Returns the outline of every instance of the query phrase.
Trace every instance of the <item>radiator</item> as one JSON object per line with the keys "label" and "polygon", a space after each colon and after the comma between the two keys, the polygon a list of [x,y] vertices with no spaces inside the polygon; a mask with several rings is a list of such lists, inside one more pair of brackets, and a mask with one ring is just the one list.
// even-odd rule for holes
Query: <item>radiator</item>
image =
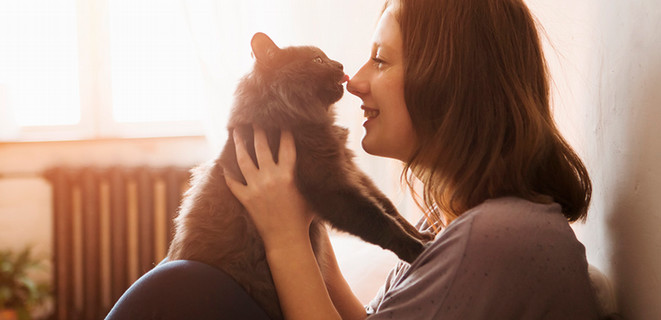
{"label": "radiator", "polygon": [[55,168],[47,171],[45,177],[52,184],[53,216],[53,279],[56,319],[103,319],[110,309],[132,283],[165,257],[173,232],[173,221],[189,179],[189,168],[142,168]]}

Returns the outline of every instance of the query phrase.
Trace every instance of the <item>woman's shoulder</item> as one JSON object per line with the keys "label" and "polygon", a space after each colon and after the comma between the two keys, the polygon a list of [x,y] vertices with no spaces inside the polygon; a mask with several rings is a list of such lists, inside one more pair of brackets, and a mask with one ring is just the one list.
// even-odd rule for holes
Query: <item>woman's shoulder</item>
{"label": "woman's shoulder", "polygon": [[477,206],[469,210],[457,219],[458,221],[462,219],[474,219],[498,225],[518,225],[525,226],[531,224],[538,224],[542,222],[545,224],[553,223],[568,224],[561,210],[561,206],[557,203],[551,203],[545,204],[532,202],[525,199],[514,197],[504,197],[500,198],[489,199]]}
{"label": "woman's shoulder", "polygon": [[569,268],[576,277],[582,277],[587,266],[584,246],[577,239],[567,220],[562,213],[560,205],[535,203],[519,198],[499,198],[489,200],[463,214],[444,229],[411,266],[412,269],[424,268],[425,265],[430,266],[429,271],[434,272],[438,271],[434,266],[445,264],[454,271],[494,274],[508,274],[513,277],[516,273],[527,273],[531,270],[543,269],[552,277],[555,272],[562,273]]}
{"label": "woman's shoulder", "polygon": [[[453,319],[462,318],[478,319],[495,318],[502,319],[519,318],[526,314],[525,318],[592,319],[596,313],[594,295],[589,282],[584,248],[576,238],[558,204],[539,204],[516,198],[501,198],[490,200],[468,211],[445,228],[419,257],[410,266],[397,271],[391,281],[367,310],[378,311],[373,318],[418,318],[422,319],[443,318]],[[481,308],[475,308],[475,301],[479,301]]]}
{"label": "woman's shoulder", "polygon": [[464,213],[439,234],[429,249],[435,246],[443,247],[462,239],[463,246],[454,250],[461,249],[462,253],[469,251],[478,252],[499,250],[503,254],[519,254],[544,248],[550,253],[555,250],[566,250],[570,247],[575,250],[581,251],[585,249],[576,238],[567,220],[562,213],[560,205],[556,203],[546,204],[535,203],[521,198],[508,197],[488,200]]}
{"label": "woman's shoulder", "polygon": [[[412,265],[400,283],[402,288],[417,282],[425,283],[443,298],[442,306],[465,306],[462,311],[471,314],[470,301],[463,300],[461,296],[470,296],[479,301],[486,301],[507,292],[509,307],[494,305],[494,310],[503,307],[497,314],[510,315],[534,305],[535,310],[541,312],[551,307],[569,306],[573,309],[590,314],[593,309],[593,294],[589,282],[584,246],[577,240],[558,204],[540,204],[517,198],[501,198],[489,200],[470,210],[454,221],[438,236]],[[556,298],[564,294],[563,298]]]}
{"label": "woman's shoulder", "polygon": [[442,232],[438,235],[437,239],[441,237],[446,233],[453,233],[459,231],[473,235],[480,235],[485,238],[489,238],[491,233],[495,236],[513,237],[517,236],[526,237],[532,235],[537,237],[543,234],[566,233],[573,234],[567,220],[562,213],[560,204],[554,203],[544,204],[532,202],[521,198],[507,197],[490,199],[464,213],[454,221]]}

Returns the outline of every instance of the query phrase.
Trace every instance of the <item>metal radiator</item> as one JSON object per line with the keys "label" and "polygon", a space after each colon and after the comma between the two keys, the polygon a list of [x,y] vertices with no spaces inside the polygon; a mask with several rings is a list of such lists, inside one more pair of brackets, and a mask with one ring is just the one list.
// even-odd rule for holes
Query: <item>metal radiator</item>
{"label": "metal radiator", "polygon": [[45,176],[52,186],[53,220],[53,280],[55,300],[55,319],[103,319],[110,309],[132,283],[165,257],[173,232],[172,221],[176,214],[183,194],[187,187],[190,173],[188,168],[138,168],[56,168],[46,171]]}

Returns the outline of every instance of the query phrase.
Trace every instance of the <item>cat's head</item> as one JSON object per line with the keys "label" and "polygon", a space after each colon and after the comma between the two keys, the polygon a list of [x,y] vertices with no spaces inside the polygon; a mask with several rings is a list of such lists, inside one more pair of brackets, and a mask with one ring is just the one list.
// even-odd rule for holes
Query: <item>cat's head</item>
{"label": "cat's head", "polygon": [[[318,48],[310,46],[298,46],[279,48],[266,34],[258,33],[253,36],[251,43],[252,53],[255,59],[255,64],[252,76],[259,77],[260,85],[267,87],[286,99],[292,99],[291,104],[312,108],[322,107],[327,108],[341,98],[344,92],[343,84],[347,79],[343,70],[342,64],[327,57],[325,53]],[[310,111],[319,113],[319,109]]]}

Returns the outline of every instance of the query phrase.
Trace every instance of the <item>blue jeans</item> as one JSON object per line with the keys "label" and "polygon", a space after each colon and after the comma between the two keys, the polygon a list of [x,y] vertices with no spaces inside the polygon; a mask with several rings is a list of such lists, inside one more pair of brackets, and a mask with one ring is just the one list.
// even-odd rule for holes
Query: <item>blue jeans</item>
{"label": "blue jeans", "polygon": [[175,261],[164,261],[136,281],[122,296],[107,315],[106,320],[143,319],[246,319],[265,320],[270,319],[258,304],[226,273],[214,267],[195,261],[179,260]]}

